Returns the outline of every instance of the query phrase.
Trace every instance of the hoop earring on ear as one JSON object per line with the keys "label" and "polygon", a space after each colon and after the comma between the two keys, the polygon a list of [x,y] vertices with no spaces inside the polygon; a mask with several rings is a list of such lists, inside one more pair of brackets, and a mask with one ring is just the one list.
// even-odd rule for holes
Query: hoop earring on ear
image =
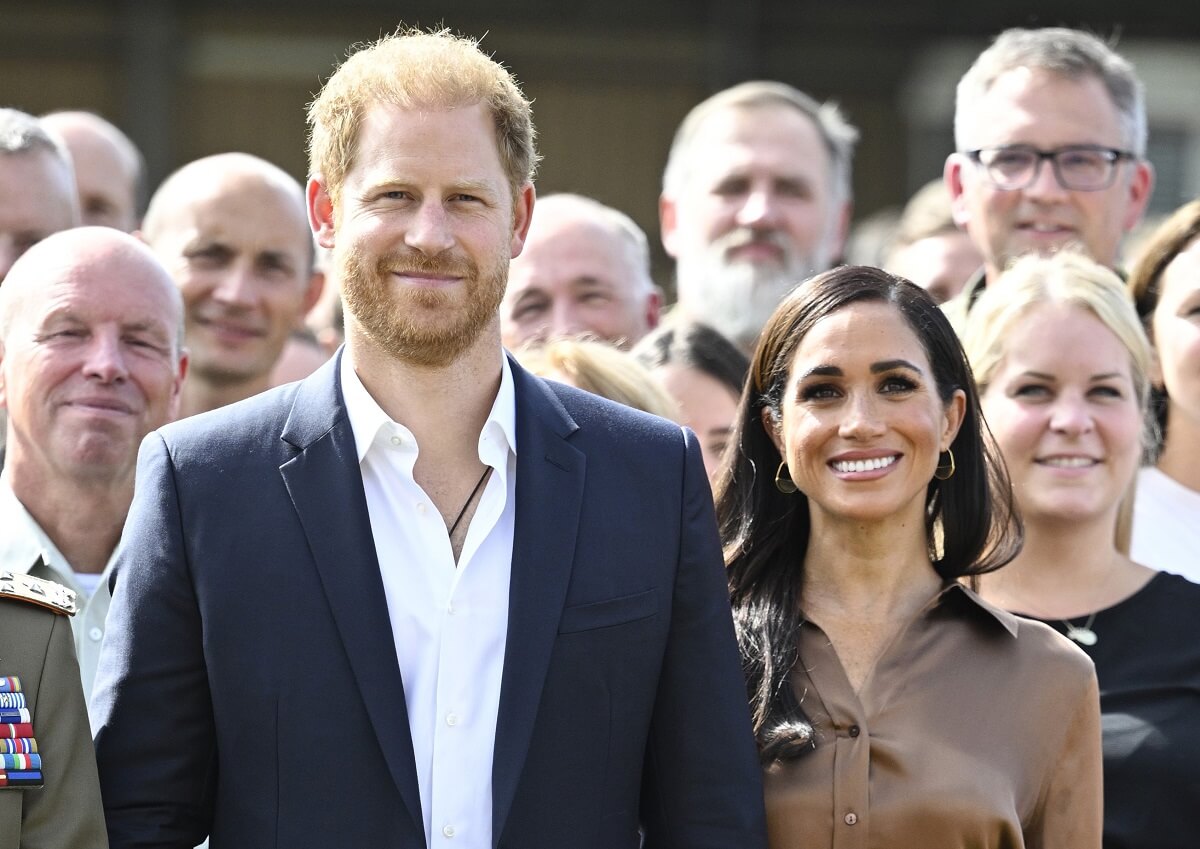
{"label": "hoop earring on ear", "polygon": [[779,465],[774,481],[777,488],[781,493],[788,494],[794,494],[798,491],[798,487],[791,478],[786,461],[782,461]]}
{"label": "hoop earring on ear", "polygon": [[936,479],[944,481],[950,479],[954,474],[956,470],[955,459],[951,449],[947,448],[944,454],[948,456],[948,460],[943,462],[939,456],[939,465],[935,468],[934,476]]}

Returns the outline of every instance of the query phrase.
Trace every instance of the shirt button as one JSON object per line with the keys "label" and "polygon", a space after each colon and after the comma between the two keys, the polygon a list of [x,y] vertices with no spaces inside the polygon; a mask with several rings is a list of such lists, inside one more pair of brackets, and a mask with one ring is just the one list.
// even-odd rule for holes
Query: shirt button
{"label": "shirt button", "polygon": [[853,812],[849,812],[844,816],[844,821],[847,825],[852,826],[857,823],[858,819],[857,815]]}
{"label": "shirt button", "polygon": [[395,446],[399,446],[403,445],[403,441],[402,437],[398,436],[392,436],[390,440],[391,444]]}
{"label": "shirt button", "polygon": [[442,830],[443,835],[447,838],[453,838],[455,835],[455,829],[453,825],[445,825]]}
{"label": "shirt button", "polygon": [[452,712],[447,714],[445,720],[447,725],[452,727],[457,725],[459,721],[459,717],[454,713]]}
{"label": "shirt button", "polygon": [[103,634],[101,627],[94,626],[88,632],[89,638],[93,641],[101,641]]}
{"label": "shirt button", "polygon": [[860,727],[857,725],[852,725],[848,730],[849,736],[852,738],[857,738],[860,733]]}
{"label": "shirt button", "polygon": [[417,508],[418,513],[423,516],[427,513],[427,508],[426,504],[422,502],[423,503],[418,503]]}

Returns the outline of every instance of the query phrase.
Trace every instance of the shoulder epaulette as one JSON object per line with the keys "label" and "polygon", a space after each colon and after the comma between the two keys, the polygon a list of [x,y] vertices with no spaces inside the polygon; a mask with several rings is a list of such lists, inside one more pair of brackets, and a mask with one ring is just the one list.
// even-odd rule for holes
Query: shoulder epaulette
{"label": "shoulder epaulette", "polygon": [[44,607],[56,613],[66,615],[74,615],[77,609],[75,592],[60,584],[28,575],[6,571],[0,571],[0,599],[11,599],[27,602]]}

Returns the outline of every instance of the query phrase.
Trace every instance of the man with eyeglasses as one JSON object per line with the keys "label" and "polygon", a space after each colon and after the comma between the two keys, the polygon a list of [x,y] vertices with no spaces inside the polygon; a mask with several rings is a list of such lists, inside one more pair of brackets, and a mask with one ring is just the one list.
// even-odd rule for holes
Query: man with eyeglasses
{"label": "man with eyeglasses", "polygon": [[965,229],[984,257],[984,266],[944,308],[954,325],[960,327],[977,295],[1017,257],[1029,253],[1048,254],[1063,248],[1074,248],[1111,267],[1117,267],[1122,236],[1138,222],[1150,197],[1154,181],[1153,168],[1145,159],[1147,131],[1143,89],[1130,63],[1093,35],[1065,28],[1007,29],[977,59],[958,84],[955,119],[956,152],[947,158],[943,176],[952,197],[955,221]]}

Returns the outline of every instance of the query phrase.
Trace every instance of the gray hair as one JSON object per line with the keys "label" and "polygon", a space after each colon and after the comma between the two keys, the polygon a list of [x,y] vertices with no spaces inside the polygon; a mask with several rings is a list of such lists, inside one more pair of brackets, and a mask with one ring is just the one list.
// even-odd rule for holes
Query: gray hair
{"label": "gray hair", "polygon": [[558,206],[567,210],[574,209],[601,227],[609,231],[622,240],[631,251],[634,267],[638,273],[638,293],[647,293],[654,290],[655,286],[651,274],[651,261],[648,238],[642,228],[627,214],[587,196],[571,193],[555,193],[538,198],[534,211],[535,221],[540,212],[543,217],[552,213]]}
{"label": "gray hair", "polygon": [[835,204],[849,201],[852,196],[851,176],[854,149],[859,137],[859,131],[847,121],[836,104],[832,102],[821,103],[790,85],[773,81],[751,81],[736,85],[711,96],[693,108],[683,120],[674,137],[663,176],[663,194],[676,197],[689,176],[691,148],[698,137],[702,126],[709,117],[723,110],[741,108],[785,107],[794,109],[813,122],[830,156],[830,185]]}
{"label": "gray hair", "polygon": [[1139,158],[1145,155],[1148,132],[1143,86],[1130,62],[1115,52],[1112,47],[1093,34],[1068,28],[1013,29],[1003,31],[990,47],[982,52],[957,85],[954,129],[956,146],[960,152],[970,149],[968,118],[973,108],[986,94],[998,77],[1011,70],[1022,67],[1046,70],[1073,80],[1094,77],[1101,81],[1118,113],[1127,145]]}
{"label": "gray hair", "polygon": [[0,108],[0,155],[11,155],[40,150],[44,150],[56,156],[73,173],[73,167],[71,158],[63,143],[54,135],[46,130],[38,118],[19,110],[11,108]]}

